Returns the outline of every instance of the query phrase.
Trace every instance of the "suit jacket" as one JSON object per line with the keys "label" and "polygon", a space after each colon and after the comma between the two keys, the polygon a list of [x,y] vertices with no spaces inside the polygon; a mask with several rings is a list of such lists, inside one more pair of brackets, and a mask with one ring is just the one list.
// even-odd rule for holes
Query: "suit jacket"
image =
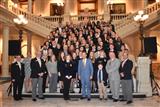
{"label": "suit jacket", "polygon": [[11,79],[14,80],[12,79],[17,80],[19,80],[24,79],[25,75],[24,69],[24,65],[25,64],[21,63],[21,70],[17,62],[15,62],[11,64]]}
{"label": "suit jacket", "polygon": [[33,58],[31,61],[31,65],[30,63],[31,67],[31,78],[37,78],[40,76],[37,74],[41,73],[45,73],[44,74],[48,71],[47,70],[45,63],[43,59],[41,59],[41,68],[38,62],[37,58]]}
{"label": "suit jacket", "polygon": [[64,66],[63,70],[64,74],[64,79],[65,77],[66,76],[72,76],[73,78],[73,66],[72,62],[64,62]]}
{"label": "suit jacket", "polygon": [[79,60],[78,69],[78,75],[82,78],[80,79],[84,80],[82,79],[89,80],[91,75],[93,78],[93,67],[92,63],[90,59],[86,59],[86,63],[84,66],[83,62],[83,58],[82,60]]}
{"label": "suit jacket", "polygon": [[124,74],[124,77],[121,77],[121,79],[128,80],[132,79],[132,73],[131,73],[133,66],[133,62],[131,60],[127,59],[123,66],[122,65],[123,62],[122,62],[119,70],[121,71],[119,72]]}
{"label": "suit jacket", "polygon": [[[105,83],[107,83],[107,78],[108,80],[107,76],[108,77],[107,73],[105,69],[102,69],[103,77],[104,84]],[[96,73],[96,80],[98,83],[98,74],[99,68]]]}
{"label": "suit jacket", "polygon": [[106,67],[106,70],[108,74],[109,80],[120,80],[119,68],[120,66],[120,60],[116,58],[112,61],[110,60],[112,59],[108,60]]}

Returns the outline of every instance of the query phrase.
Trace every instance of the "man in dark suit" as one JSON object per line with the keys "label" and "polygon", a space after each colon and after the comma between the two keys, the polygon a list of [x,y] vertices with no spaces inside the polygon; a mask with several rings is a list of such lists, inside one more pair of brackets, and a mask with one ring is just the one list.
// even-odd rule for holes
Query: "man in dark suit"
{"label": "man in dark suit", "polygon": [[45,74],[46,70],[45,62],[41,59],[41,53],[39,50],[36,54],[36,57],[31,60],[31,71],[32,85],[32,100],[35,101],[36,101],[36,94],[37,86],[38,84],[38,89],[39,99],[44,99],[43,94],[42,88],[43,84],[43,75]]}
{"label": "man in dark suit", "polygon": [[25,74],[24,71],[24,65],[25,64],[21,63],[21,56],[19,55],[17,56],[16,57],[16,61],[15,62],[11,64],[11,77],[13,84],[13,94],[14,100],[19,101],[17,100],[22,100],[22,91]]}
{"label": "man in dark suit", "polygon": [[127,105],[128,104],[132,103],[133,96],[132,95],[132,76],[131,71],[133,67],[133,62],[132,61],[128,59],[128,53],[126,52],[124,52],[123,56],[123,60],[120,66],[120,70],[121,82],[122,87],[123,99],[120,101],[127,101]]}

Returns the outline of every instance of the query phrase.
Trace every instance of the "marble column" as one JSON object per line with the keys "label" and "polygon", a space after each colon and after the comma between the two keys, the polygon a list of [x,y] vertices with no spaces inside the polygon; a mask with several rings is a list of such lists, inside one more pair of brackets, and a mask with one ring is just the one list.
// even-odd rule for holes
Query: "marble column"
{"label": "marble column", "polygon": [[2,58],[2,76],[5,77],[9,75],[9,66],[8,53],[8,49],[9,35],[9,26],[5,25],[4,24],[3,31],[2,39],[3,41],[3,46],[2,51],[3,49]]}
{"label": "marble column", "polygon": [[107,0],[104,0],[104,21],[108,22],[110,19],[110,11],[108,3],[107,5]]}
{"label": "marble column", "polygon": [[32,50],[31,46],[32,42],[32,33],[28,31],[27,36],[27,57],[29,53],[31,56],[32,54]]}
{"label": "marble column", "polygon": [[64,10],[64,22],[67,23],[65,22],[70,22],[70,6],[69,1],[71,0],[65,0],[65,4],[64,7],[65,5]]}
{"label": "marble column", "polygon": [[151,61],[149,57],[138,57],[137,63],[138,67],[137,70],[137,74],[138,88],[138,92],[145,93],[147,97],[148,96],[152,96],[152,91],[151,82],[150,73],[150,69]]}
{"label": "marble column", "polygon": [[147,5],[148,7],[148,0],[144,0],[144,9]]}
{"label": "marble column", "polygon": [[4,4],[4,5],[8,10],[8,4],[9,0],[3,0]]}
{"label": "marble column", "polygon": [[28,12],[32,13],[32,0],[28,0]]}

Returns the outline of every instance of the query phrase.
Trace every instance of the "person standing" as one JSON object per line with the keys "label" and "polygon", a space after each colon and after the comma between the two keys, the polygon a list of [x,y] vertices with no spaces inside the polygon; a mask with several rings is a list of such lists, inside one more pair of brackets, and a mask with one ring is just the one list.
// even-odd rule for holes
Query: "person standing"
{"label": "person standing", "polygon": [[123,60],[120,66],[120,71],[121,81],[122,89],[123,99],[120,101],[127,101],[127,104],[131,104],[133,99],[132,90],[132,86],[133,86],[132,82],[133,84],[132,79],[132,73],[131,73],[133,66],[133,62],[129,59],[128,58],[128,54],[129,53],[125,52],[123,54]]}
{"label": "person standing", "polygon": [[120,77],[119,70],[120,64],[120,60],[116,58],[116,56],[114,52],[109,52],[109,58],[110,58],[107,63],[106,67],[106,71],[107,71],[110,84],[110,86],[112,94],[113,101],[116,102],[119,100],[119,96],[120,82]]}
{"label": "person standing", "polygon": [[71,56],[69,54],[66,56],[66,60],[64,64],[64,69],[63,67],[64,71],[63,69],[64,73],[64,75],[63,79],[64,87],[63,94],[64,100],[70,100],[69,93],[70,86],[71,80],[73,76],[73,65],[71,61]]}
{"label": "person standing", "polygon": [[58,76],[57,63],[55,55],[53,54],[51,57],[51,58],[46,64],[49,76],[49,92],[52,93],[56,92],[57,90],[57,84]]}
{"label": "person standing", "polygon": [[46,66],[46,62],[48,61],[47,57],[48,59],[48,56],[44,54],[43,53],[41,58],[45,64],[44,68],[45,70],[43,71],[45,71],[43,75],[43,79],[42,88],[44,94],[46,91],[46,87],[48,87],[48,78],[47,80],[48,76],[48,72]]}
{"label": "person standing", "polygon": [[30,79],[31,71],[30,65],[31,61],[31,55],[29,52],[28,55],[26,58],[25,57],[22,63],[24,64],[25,78],[25,83],[24,81],[25,85],[25,92],[28,92],[26,93],[31,92],[31,77]]}
{"label": "person standing", "polygon": [[37,84],[38,86],[38,91],[39,99],[44,99],[42,87],[43,83],[43,76],[46,71],[46,70],[45,66],[46,68],[45,63],[41,58],[41,53],[39,50],[36,54],[36,57],[31,60],[31,71],[32,85],[32,99],[33,101],[37,101],[36,98]]}
{"label": "person standing", "polygon": [[77,79],[78,65],[78,60],[77,55],[74,51],[72,54],[72,58],[73,70],[73,76],[71,80],[71,84],[70,89],[71,93],[75,93],[74,89],[76,85],[77,86],[76,82],[77,84]]}
{"label": "person standing", "polygon": [[16,55],[16,59],[15,62],[11,64],[11,79],[13,83],[13,94],[14,100],[18,101],[19,100],[23,100],[22,97],[22,91],[24,79],[25,78],[24,65],[25,64],[21,63],[21,57],[19,54],[17,57]]}
{"label": "person standing", "polygon": [[97,80],[96,78],[97,82],[99,91],[99,95],[101,96],[99,96],[100,100],[105,99],[103,100],[107,100],[106,86],[107,84],[107,73],[105,69],[103,67],[103,63],[99,63],[98,65],[97,76],[96,74],[97,78]]}
{"label": "person standing", "polygon": [[82,86],[82,95],[81,99],[83,99],[87,96],[88,97],[88,101],[92,100],[91,99],[91,94],[90,96],[91,92],[91,81],[93,77],[93,66],[91,60],[86,58],[87,56],[86,52],[83,52],[82,54],[82,58],[79,62],[78,67],[78,71],[79,79],[81,80]]}
{"label": "person standing", "polygon": [[58,78],[60,90],[60,93],[63,93],[64,84],[63,83],[64,71],[63,71],[65,60],[65,55],[63,51],[61,53],[60,51],[59,59],[57,63],[58,74]]}

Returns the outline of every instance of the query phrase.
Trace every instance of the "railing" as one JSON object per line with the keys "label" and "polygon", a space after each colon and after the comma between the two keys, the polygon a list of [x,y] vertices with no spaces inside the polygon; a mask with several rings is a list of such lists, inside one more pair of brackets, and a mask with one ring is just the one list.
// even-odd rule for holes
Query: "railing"
{"label": "railing", "polygon": [[[133,18],[137,13],[138,15],[138,11],[134,13],[133,13],[118,21],[113,23],[115,26],[116,30],[125,29],[123,27],[129,24],[133,24],[134,23],[135,25],[135,22]],[[160,8],[160,3],[158,2],[156,3],[154,3],[150,5],[144,9],[143,9],[145,13],[149,14],[149,15],[159,10]]]}
{"label": "railing", "polygon": [[73,21],[82,21],[86,20],[86,19],[91,21],[104,20],[104,16],[102,15],[91,15],[87,16],[83,15],[72,15],[74,16],[70,16],[70,20]]}
{"label": "railing", "polygon": [[[104,20],[104,16],[102,15],[91,15],[87,16],[81,15],[71,15],[70,17],[70,21],[74,22],[85,21],[83,20],[87,19],[91,21],[95,21],[100,20],[98,21],[103,20]],[[55,22],[59,22],[57,23],[62,22],[64,21],[64,16],[46,16],[42,17],[50,21]],[[117,21],[122,19],[126,17],[127,17],[128,14],[112,14],[111,16],[113,21]]]}
{"label": "railing", "polygon": [[111,14],[112,20],[115,21],[120,20],[128,16],[128,14]]}
{"label": "railing", "polygon": [[47,20],[39,16],[34,15],[28,12],[26,12],[19,8],[17,8],[13,6],[12,7],[10,11],[12,11],[14,14],[19,15],[24,15],[27,19],[32,21],[38,24],[40,24],[40,25],[52,30],[55,26],[54,25],[54,24]]}
{"label": "railing", "polygon": [[10,8],[5,8],[4,3],[2,2],[0,2],[0,6],[3,8],[7,9],[8,10],[17,16],[19,15],[23,15],[28,19],[26,20],[34,22],[39,25],[47,28],[51,30],[53,30],[55,27],[54,23],[51,22],[39,16],[37,16],[28,12],[27,12],[20,8],[13,6],[15,5],[11,5],[7,6]]}
{"label": "railing", "polygon": [[43,18],[49,21],[56,22],[60,23],[60,22],[64,21],[64,16],[44,16]]}

